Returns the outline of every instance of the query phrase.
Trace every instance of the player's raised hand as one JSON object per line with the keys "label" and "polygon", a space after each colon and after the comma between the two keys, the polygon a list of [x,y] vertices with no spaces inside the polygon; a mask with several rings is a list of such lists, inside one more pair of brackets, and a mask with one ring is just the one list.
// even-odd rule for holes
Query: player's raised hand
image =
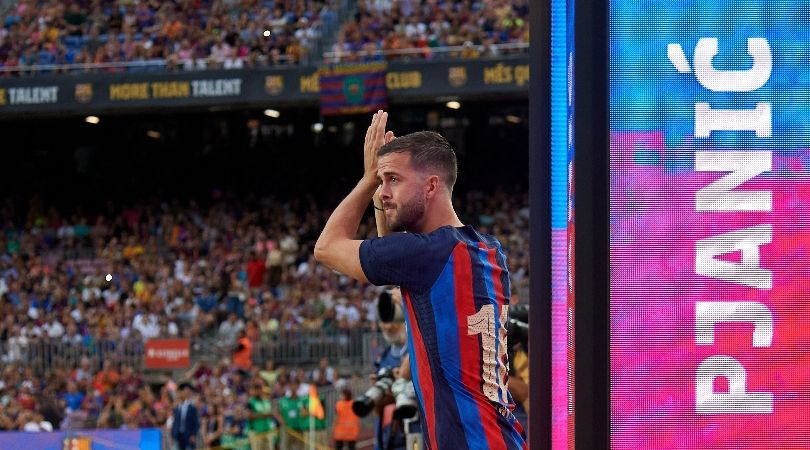
{"label": "player's raised hand", "polygon": [[393,132],[386,132],[385,128],[387,123],[388,113],[384,111],[380,110],[372,116],[371,124],[367,130],[364,145],[364,167],[366,176],[374,176],[376,179],[377,163],[377,153],[382,146],[394,138]]}

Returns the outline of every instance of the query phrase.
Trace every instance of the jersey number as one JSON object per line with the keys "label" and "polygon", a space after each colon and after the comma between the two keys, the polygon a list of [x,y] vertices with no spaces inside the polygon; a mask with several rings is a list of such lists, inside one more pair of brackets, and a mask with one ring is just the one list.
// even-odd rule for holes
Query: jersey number
{"label": "jersey number", "polygon": [[[508,306],[502,306],[498,322],[500,326],[496,327],[495,306],[491,304],[486,304],[476,313],[467,317],[468,329],[468,335],[474,335],[481,334],[481,344],[483,365],[481,374],[484,381],[483,391],[486,397],[494,402],[501,403],[501,398],[506,399],[506,390],[505,381],[507,368],[504,363],[506,359],[506,323],[508,312]],[[496,330],[498,345],[496,350]]]}

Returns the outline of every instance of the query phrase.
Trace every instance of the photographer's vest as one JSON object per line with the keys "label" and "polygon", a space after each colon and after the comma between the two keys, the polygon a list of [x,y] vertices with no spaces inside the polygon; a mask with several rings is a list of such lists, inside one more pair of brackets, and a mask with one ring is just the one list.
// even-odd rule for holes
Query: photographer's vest
{"label": "photographer's vest", "polygon": [[236,367],[240,369],[248,371],[252,366],[251,355],[252,357],[252,344],[250,340],[246,337],[238,340],[238,343],[243,347],[234,353],[233,358],[233,362]]}
{"label": "photographer's vest", "polygon": [[334,425],[334,440],[339,441],[357,441],[360,431],[360,418],[353,413],[352,408],[352,400],[341,400],[336,402],[336,415]]}

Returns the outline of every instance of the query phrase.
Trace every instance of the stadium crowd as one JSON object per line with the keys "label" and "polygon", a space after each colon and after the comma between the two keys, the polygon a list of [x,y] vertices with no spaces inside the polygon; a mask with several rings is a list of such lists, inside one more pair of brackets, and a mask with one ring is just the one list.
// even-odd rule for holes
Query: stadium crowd
{"label": "stadium crowd", "polygon": [[[119,361],[107,360],[98,372],[94,370],[101,362],[83,358],[78,368],[58,368],[41,375],[25,364],[25,347],[32,342],[88,344],[100,339],[139,341],[157,337],[215,337],[229,348],[244,339],[254,342],[270,339],[279,331],[375,329],[377,289],[354,282],[314,263],[311,250],[329,212],[308,198],[296,198],[287,202],[215,192],[209,205],[154,201],[140,203],[118,210],[110,203],[103,214],[90,215],[79,210],[65,215],[33,198],[26,206],[9,199],[0,208],[0,316],[0,341],[4,348],[0,394],[0,429],[42,429],[66,427],[121,428],[163,424],[170,415],[177,383],[168,379],[158,391],[147,388],[141,375]],[[231,426],[245,418],[252,394],[281,399],[290,392],[305,394],[309,383],[330,384],[337,377],[326,361],[321,375],[266,366],[234,365],[227,359],[210,366],[196,366],[187,376],[206,401],[204,415],[216,417],[212,430],[224,430],[217,436],[241,434],[245,429]],[[510,259],[514,302],[528,290],[528,200],[525,193],[513,194],[500,190],[487,196],[473,191],[457,201],[463,220],[499,237]],[[361,238],[376,235],[372,216],[361,229]]]}
{"label": "stadium crowd", "polygon": [[234,68],[299,63],[311,50],[324,29],[337,28],[336,0],[316,0],[276,2],[271,0],[141,0],[76,0],[68,2],[53,0],[19,0],[3,18],[3,25],[0,29],[0,65],[5,68],[34,68],[38,66],[63,64],[113,63],[131,61],[165,60],[168,68]]}
{"label": "stadium crowd", "polygon": [[[357,11],[353,19],[346,21],[342,26],[332,50],[335,59],[346,61],[361,59],[369,60],[385,58],[390,60],[407,57],[432,58],[436,56],[433,50],[438,47],[462,47],[448,54],[454,57],[472,58],[484,55],[492,55],[513,51],[509,49],[498,50],[496,45],[521,43],[528,44],[529,34],[529,0],[445,0],[422,2],[411,0],[359,0]],[[404,50],[416,48],[416,52]]]}
{"label": "stadium crowd", "polygon": [[168,69],[236,68],[291,64],[320,59],[320,55],[313,55],[321,38],[328,38],[339,29],[332,49],[338,60],[356,60],[358,52],[375,53],[388,52],[387,59],[400,58],[402,49],[419,49],[417,56],[431,58],[433,48],[463,46],[463,50],[453,52],[453,56],[469,57],[497,53],[495,44],[528,43],[528,0],[447,0],[424,2],[412,0],[359,0],[353,18],[338,24],[338,0],[275,1],[271,0],[75,0],[68,2],[53,0],[19,0],[0,19],[0,70],[7,74],[54,70],[43,66],[74,65],[70,70],[90,70],[88,64],[142,62],[127,69],[115,66],[105,67],[105,71],[137,70],[164,66]]}
{"label": "stadium crowd", "polygon": [[[88,359],[84,359],[78,369],[57,368],[43,375],[36,375],[32,368],[16,363],[3,367],[0,389],[0,431],[16,430],[29,432],[76,429],[132,429],[168,426],[173,410],[179,404],[178,383],[167,377],[157,387],[148,385],[142,374],[125,365],[119,367],[108,359],[101,370],[93,370]],[[254,367],[247,371],[236,369],[225,362],[211,365],[203,363],[195,365],[183,377],[198,396],[201,433],[206,448],[220,446],[227,448],[243,448],[250,433],[274,433],[282,423],[293,430],[301,432],[309,429],[308,404],[310,386],[345,386],[349,379],[337,377],[337,372],[323,359],[321,365],[312,370],[276,368],[270,360],[262,367]],[[273,417],[251,418],[251,414],[257,414],[268,400],[276,405],[271,409]],[[325,429],[325,421],[318,420],[315,428]]]}

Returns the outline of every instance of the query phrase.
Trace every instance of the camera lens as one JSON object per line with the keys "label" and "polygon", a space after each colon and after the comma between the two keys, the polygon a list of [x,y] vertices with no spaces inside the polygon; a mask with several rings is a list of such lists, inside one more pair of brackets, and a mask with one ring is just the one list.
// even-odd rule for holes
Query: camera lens
{"label": "camera lens", "polygon": [[365,417],[373,410],[375,402],[371,399],[363,395],[356,398],[353,402],[352,407],[352,411],[359,417]]}
{"label": "camera lens", "polygon": [[416,396],[413,384],[410,380],[399,378],[393,384],[391,388],[392,393],[395,395],[395,405],[394,418],[398,420],[411,418],[415,416],[417,412]]}

